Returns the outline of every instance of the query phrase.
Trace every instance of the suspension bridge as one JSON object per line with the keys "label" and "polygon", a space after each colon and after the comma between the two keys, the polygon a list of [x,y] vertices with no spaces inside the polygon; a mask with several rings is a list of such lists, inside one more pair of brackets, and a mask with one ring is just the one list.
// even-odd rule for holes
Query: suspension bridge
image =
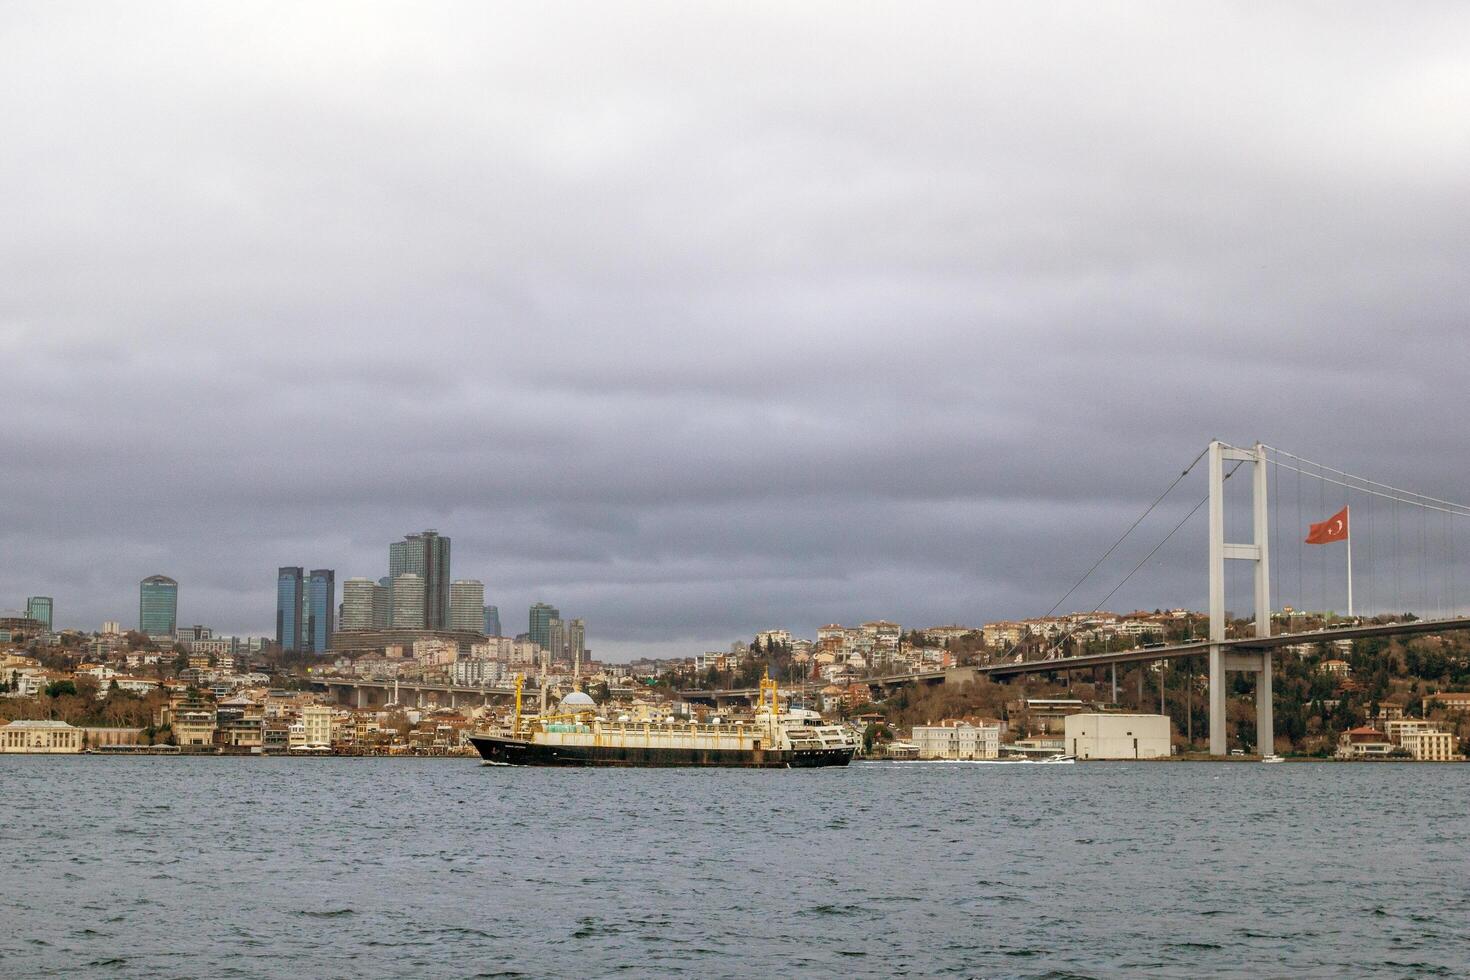
{"label": "suspension bridge", "polygon": [[[1257,750],[1262,756],[1273,752],[1272,655],[1282,647],[1377,637],[1423,635],[1470,629],[1470,601],[1460,602],[1461,575],[1457,571],[1457,536],[1470,514],[1470,506],[1408,490],[1333,468],[1263,443],[1243,447],[1213,440],[1041,618],[1047,621],[1089,582],[1175,493],[1202,462],[1206,464],[1207,491],[1102,598],[1089,613],[1075,614],[1079,627],[1039,645],[1019,641],[989,662],[952,671],[929,671],[878,677],[876,687],[889,689],[898,684],[964,681],[980,674],[1001,680],[1031,674],[1067,674],[1112,668],[1113,701],[1117,702],[1117,665],[1151,664],[1198,657],[1208,658],[1208,719],[1210,755],[1228,754],[1226,700],[1228,674],[1245,673],[1255,678]],[[1197,640],[1114,651],[1067,653],[1079,633],[1204,508],[1207,514],[1207,635]],[[1251,615],[1233,616],[1226,603],[1241,598]],[[708,698],[739,696],[741,692],[686,692]],[[1246,621],[1246,635],[1231,636],[1232,622]],[[1294,629],[1297,621],[1321,624],[1317,629]],[[1344,615],[1331,610],[1338,598],[1344,600]]]}

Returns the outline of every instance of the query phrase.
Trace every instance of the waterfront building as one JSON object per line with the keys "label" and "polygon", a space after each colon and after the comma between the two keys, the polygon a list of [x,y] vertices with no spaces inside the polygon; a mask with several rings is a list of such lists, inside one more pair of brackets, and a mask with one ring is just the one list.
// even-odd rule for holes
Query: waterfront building
{"label": "waterfront building", "polygon": [[53,720],[15,720],[0,727],[0,753],[79,753],[83,747],[83,729],[75,727],[65,722]]}
{"label": "waterfront building", "polygon": [[301,721],[305,746],[311,748],[328,747],[332,744],[334,708],[326,705],[307,705],[301,709]]}
{"label": "waterfront building", "polygon": [[1401,744],[1416,761],[1451,761],[1457,758],[1454,736],[1448,732],[1437,730],[1420,730],[1404,733]]}
{"label": "waterfront building", "polygon": [[1361,759],[1386,758],[1399,748],[1390,741],[1386,734],[1369,726],[1361,726],[1342,732],[1335,756],[1340,759]]}
{"label": "waterfront building", "polygon": [[335,631],[336,594],[334,569],[316,569],[311,571],[306,587],[305,640],[304,649],[316,653],[324,653],[328,650],[330,637]]}
{"label": "waterfront building", "polygon": [[302,621],[302,611],[304,603],[304,569],[300,566],[283,566],[278,569],[278,580],[275,641],[283,651],[298,652],[304,648]]}
{"label": "waterfront building", "polygon": [[1160,714],[1118,714],[1079,713],[1067,715],[1064,720],[1064,743],[1066,752],[1080,759],[1137,759],[1166,758],[1171,755],[1171,724],[1168,716]]}
{"label": "waterfront building", "polygon": [[929,759],[973,760],[998,758],[1000,741],[1000,724],[986,724],[976,725],[968,722],[949,720],[935,725],[913,726],[911,742],[917,747],[918,759]]}
{"label": "waterfront building", "polygon": [[139,631],[151,637],[173,637],[177,627],[177,610],[178,584],[176,580],[164,575],[154,575],[141,580],[140,586]]}
{"label": "waterfront building", "polygon": [[405,572],[394,577],[392,587],[392,627],[396,629],[426,629],[425,608],[425,582],[417,573]]}
{"label": "waterfront building", "polygon": [[498,607],[494,605],[485,605],[483,611],[483,627],[485,635],[492,637],[500,637],[502,633]]}
{"label": "waterfront building", "polygon": [[46,631],[50,632],[53,628],[53,598],[44,596],[36,596],[27,599],[26,610],[26,616],[43,624]]}
{"label": "waterfront building", "polygon": [[537,602],[530,607],[528,636],[531,642],[544,649],[550,649],[550,624],[552,620],[561,618],[559,610],[555,607],[543,602]]}
{"label": "waterfront building", "polygon": [[[416,574],[423,583],[423,601],[422,627],[433,629],[448,628],[450,596],[450,539],[430,530],[405,536],[404,540],[389,544],[389,578],[396,583],[399,576],[405,574]],[[394,603],[395,613],[399,604],[395,596]],[[394,626],[399,625],[395,614]]]}
{"label": "waterfront building", "polygon": [[448,628],[457,631],[481,632],[484,628],[484,586],[481,581],[469,579],[454,580],[450,586],[450,612]]}

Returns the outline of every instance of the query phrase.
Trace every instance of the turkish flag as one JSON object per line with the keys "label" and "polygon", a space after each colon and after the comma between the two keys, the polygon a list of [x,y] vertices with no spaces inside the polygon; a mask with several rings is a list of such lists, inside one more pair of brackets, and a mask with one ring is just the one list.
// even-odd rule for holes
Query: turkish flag
{"label": "turkish flag", "polygon": [[1347,506],[1324,522],[1311,524],[1305,543],[1312,544],[1325,544],[1347,539],[1349,534],[1349,510]]}

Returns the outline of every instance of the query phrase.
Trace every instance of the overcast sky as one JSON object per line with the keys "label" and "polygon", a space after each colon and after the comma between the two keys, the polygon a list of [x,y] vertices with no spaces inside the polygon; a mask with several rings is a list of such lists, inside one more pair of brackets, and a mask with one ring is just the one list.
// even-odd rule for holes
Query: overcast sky
{"label": "overcast sky", "polygon": [[[257,634],[273,631],[276,566],[332,567],[342,579],[386,574],[388,541],[427,526],[452,537],[454,576],[482,578],[512,633],[538,598],[585,618],[593,651],[616,659],[717,649],[760,628],[891,618],[910,626],[1041,614],[1212,437],[1270,444],[1440,496],[1465,498],[1470,263],[1470,8],[1457,4],[219,4],[75,5],[49,1],[0,7],[0,608],[52,594],[61,627],[137,622],[137,580],[157,572],[180,580],[180,621]],[[1205,602],[1203,513],[1109,603],[1119,609]],[[1140,539],[1067,606],[1090,609],[1205,491],[1197,472]]]}

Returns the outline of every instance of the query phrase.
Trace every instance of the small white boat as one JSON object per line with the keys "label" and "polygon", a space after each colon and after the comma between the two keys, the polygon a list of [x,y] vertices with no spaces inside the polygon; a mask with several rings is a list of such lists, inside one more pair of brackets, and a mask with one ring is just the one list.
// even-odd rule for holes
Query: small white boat
{"label": "small white boat", "polygon": [[1264,763],[1280,763],[1285,761],[1283,757],[1273,753],[1262,757],[1261,762]]}

